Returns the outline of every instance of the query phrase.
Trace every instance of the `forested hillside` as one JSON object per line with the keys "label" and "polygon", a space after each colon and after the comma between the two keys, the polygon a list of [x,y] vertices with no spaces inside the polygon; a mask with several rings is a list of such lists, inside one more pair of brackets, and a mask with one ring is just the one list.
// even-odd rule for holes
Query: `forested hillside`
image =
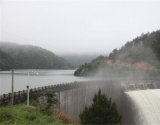
{"label": "forested hillside", "polygon": [[14,63],[13,59],[6,53],[0,50],[0,70],[9,70],[10,68],[10,66],[11,68]]}
{"label": "forested hillside", "polygon": [[[11,68],[20,69],[68,69],[73,67],[64,59],[55,55],[55,54],[50,51],[47,50],[36,46],[28,45],[21,45],[13,43],[4,42],[0,42],[0,50],[4,52],[3,54],[2,52],[3,58],[0,59],[3,61],[3,64],[7,65],[6,61],[7,62],[9,63],[8,67],[4,68],[6,67],[1,63],[0,68],[2,70],[7,70]],[[8,56],[12,58],[14,61],[14,62],[7,59],[8,57]],[[5,53],[7,54],[4,54]]]}
{"label": "forested hillside", "polygon": [[128,42],[123,46],[119,49],[114,49],[107,57],[101,56],[96,59],[94,59],[91,63],[85,64],[81,66],[75,71],[75,75],[78,76],[86,76],[91,75],[100,74],[104,76],[126,76],[130,74],[135,74],[138,72],[136,71],[145,73],[146,76],[155,76],[159,75],[160,63],[160,30],[150,33],[142,34],[141,36],[137,37],[131,41]]}

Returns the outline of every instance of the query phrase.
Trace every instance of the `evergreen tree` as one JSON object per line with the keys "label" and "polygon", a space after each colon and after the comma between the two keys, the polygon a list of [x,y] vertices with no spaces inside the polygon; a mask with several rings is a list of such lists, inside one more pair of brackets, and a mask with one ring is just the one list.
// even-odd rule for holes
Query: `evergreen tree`
{"label": "evergreen tree", "polygon": [[55,104],[57,103],[57,100],[55,91],[51,89],[50,89],[46,91],[45,94],[47,102],[47,104],[45,108],[45,112],[49,115],[53,115],[54,105]]}
{"label": "evergreen tree", "polygon": [[93,99],[93,102],[91,106],[89,107],[85,107],[84,111],[79,115],[80,119],[82,124],[106,124],[104,125],[113,124],[120,124],[121,122],[121,115],[119,115],[117,110],[116,103],[113,101],[112,103],[111,97],[109,100],[106,95],[101,93],[101,90],[99,90],[98,93],[96,93]]}
{"label": "evergreen tree", "polygon": [[45,95],[47,98],[47,108],[52,108],[50,107],[54,104],[56,104],[57,100],[55,91],[53,90],[50,90],[46,91]]}

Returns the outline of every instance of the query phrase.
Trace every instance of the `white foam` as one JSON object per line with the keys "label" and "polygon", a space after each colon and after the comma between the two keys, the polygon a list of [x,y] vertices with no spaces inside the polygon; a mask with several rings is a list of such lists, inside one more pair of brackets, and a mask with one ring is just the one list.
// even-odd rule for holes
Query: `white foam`
{"label": "white foam", "polygon": [[125,93],[132,99],[133,103],[135,103],[133,108],[138,111],[136,115],[135,113],[136,116],[135,123],[145,125],[160,125],[160,89],[150,89],[146,90],[144,90],[130,91]]}

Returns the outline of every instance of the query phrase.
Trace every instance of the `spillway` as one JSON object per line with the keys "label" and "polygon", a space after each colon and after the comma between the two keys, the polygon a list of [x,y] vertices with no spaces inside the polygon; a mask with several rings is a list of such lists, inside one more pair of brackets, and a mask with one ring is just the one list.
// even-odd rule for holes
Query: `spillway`
{"label": "spillway", "polygon": [[126,97],[125,102],[127,99],[127,101],[123,108],[124,110],[123,114],[125,115],[123,117],[124,121],[122,121],[126,124],[146,125],[160,125],[160,89],[149,89],[145,90],[138,90],[125,92]]}

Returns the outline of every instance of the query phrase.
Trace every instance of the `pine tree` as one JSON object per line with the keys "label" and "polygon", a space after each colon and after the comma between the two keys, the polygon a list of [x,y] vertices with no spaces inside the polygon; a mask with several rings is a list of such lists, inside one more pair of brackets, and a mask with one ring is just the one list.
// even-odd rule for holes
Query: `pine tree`
{"label": "pine tree", "polygon": [[46,91],[45,94],[47,103],[45,107],[43,112],[48,114],[49,115],[53,115],[54,105],[55,104],[57,103],[57,100],[55,91],[51,89],[50,89]]}
{"label": "pine tree", "polygon": [[117,110],[116,103],[113,101],[112,103],[111,97],[109,100],[106,95],[101,93],[101,90],[99,90],[98,93],[96,93],[93,99],[93,102],[91,106],[89,107],[85,107],[84,111],[79,115],[80,119],[82,124],[106,124],[104,125],[113,124],[120,124],[121,122],[121,115],[119,115]]}
{"label": "pine tree", "polygon": [[54,104],[56,104],[57,100],[55,91],[53,90],[50,90],[46,91],[45,95],[47,98],[47,108],[52,108],[50,107]]}

